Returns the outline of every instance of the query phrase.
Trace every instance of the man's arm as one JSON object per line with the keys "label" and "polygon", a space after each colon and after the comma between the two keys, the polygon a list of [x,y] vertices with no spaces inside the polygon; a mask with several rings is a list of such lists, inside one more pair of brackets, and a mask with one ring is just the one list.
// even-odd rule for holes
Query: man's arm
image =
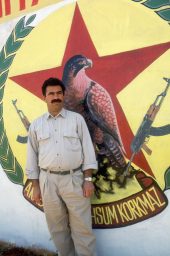
{"label": "man's arm", "polygon": [[97,163],[94,149],[92,141],[90,136],[89,131],[86,124],[84,119],[82,118],[81,118],[78,126],[78,130],[79,136],[81,140],[82,146],[83,155],[84,159],[82,167],[84,175],[83,192],[83,193],[85,197],[89,197],[93,194],[94,190],[94,186],[92,182],[92,173],[94,169],[97,169]]}
{"label": "man's arm", "polygon": [[33,199],[36,203],[41,204],[42,202],[41,193],[39,183],[39,176],[38,157],[38,144],[35,131],[33,125],[31,125],[29,129],[27,147],[27,155],[26,170],[26,174],[29,180],[30,179],[32,181],[33,189]]}

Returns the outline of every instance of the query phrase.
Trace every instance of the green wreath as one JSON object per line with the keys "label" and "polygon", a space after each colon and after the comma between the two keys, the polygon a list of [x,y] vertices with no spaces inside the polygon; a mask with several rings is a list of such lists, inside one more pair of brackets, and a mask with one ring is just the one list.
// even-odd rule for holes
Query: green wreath
{"label": "green wreath", "polygon": [[11,149],[6,133],[4,125],[3,112],[3,98],[5,86],[5,83],[7,79],[9,71],[9,69],[13,61],[17,51],[21,46],[24,41],[24,38],[31,32],[34,27],[28,25],[35,19],[36,15],[32,15],[25,23],[25,16],[21,18],[10,35],[0,53],[0,162],[3,169],[10,180],[14,183],[18,184],[23,185],[24,172],[21,166],[14,155]]}

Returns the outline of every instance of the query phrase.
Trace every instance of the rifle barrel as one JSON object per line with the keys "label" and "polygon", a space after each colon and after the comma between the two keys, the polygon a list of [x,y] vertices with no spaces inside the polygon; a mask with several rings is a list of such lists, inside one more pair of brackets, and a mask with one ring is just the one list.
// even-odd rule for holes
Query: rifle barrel
{"label": "rifle barrel", "polygon": [[133,152],[133,154],[132,154],[130,159],[127,165],[126,169],[124,173],[124,176],[127,176],[129,169],[129,168],[131,165],[133,159],[136,153],[137,152]]}

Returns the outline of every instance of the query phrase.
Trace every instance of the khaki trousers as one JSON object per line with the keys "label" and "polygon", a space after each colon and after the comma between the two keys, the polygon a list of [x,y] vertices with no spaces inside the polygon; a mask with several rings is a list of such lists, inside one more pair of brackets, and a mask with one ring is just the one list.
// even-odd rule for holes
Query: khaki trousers
{"label": "khaki trousers", "polygon": [[39,181],[40,179],[40,185],[45,214],[49,230],[54,243],[60,254],[60,256],[96,256],[95,247],[95,238],[92,232],[91,224],[91,208],[90,199],[83,196],[82,186],[83,180],[83,175],[81,171],[78,171],[72,174],[64,175],[51,174],[47,172],[41,171]]}

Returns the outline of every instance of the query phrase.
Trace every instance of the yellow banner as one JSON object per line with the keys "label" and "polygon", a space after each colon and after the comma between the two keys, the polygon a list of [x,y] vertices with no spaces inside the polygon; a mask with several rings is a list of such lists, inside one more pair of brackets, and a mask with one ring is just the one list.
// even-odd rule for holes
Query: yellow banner
{"label": "yellow banner", "polygon": [[0,0],[0,23],[4,23],[3,22],[14,18],[24,14],[30,12],[37,10],[43,7],[45,7],[51,4],[58,3],[63,1],[65,0]]}

